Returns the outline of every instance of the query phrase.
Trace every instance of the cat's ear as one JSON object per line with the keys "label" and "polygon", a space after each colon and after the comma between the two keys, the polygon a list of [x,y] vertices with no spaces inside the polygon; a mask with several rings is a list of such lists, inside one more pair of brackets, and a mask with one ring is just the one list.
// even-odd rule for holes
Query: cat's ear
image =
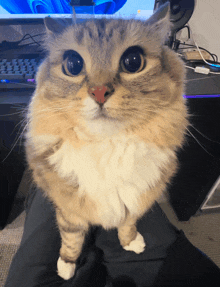
{"label": "cat's ear", "polygon": [[157,10],[156,11],[146,22],[146,24],[151,26],[152,30],[155,32],[160,34],[162,39],[164,39],[170,31],[172,26],[170,20],[170,2],[168,1]]}
{"label": "cat's ear", "polygon": [[50,34],[58,34],[62,32],[68,25],[68,24],[65,20],[61,19],[57,19],[49,17],[45,17],[44,19],[44,23],[46,28],[47,33]]}

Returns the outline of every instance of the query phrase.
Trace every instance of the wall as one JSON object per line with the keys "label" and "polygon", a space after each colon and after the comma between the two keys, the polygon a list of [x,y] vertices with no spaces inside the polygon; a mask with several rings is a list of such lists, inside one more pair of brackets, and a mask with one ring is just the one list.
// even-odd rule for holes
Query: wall
{"label": "wall", "polygon": [[[194,12],[191,18],[188,23],[192,31],[194,40],[197,42],[198,46],[202,47],[213,53],[217,55],[220,62],[220,0],[196,0],[196,4]],[[192,40],[187,42],[187,29],[184,29],[181,34],[179,39],[184,42],[190,44],[195,44]]]}

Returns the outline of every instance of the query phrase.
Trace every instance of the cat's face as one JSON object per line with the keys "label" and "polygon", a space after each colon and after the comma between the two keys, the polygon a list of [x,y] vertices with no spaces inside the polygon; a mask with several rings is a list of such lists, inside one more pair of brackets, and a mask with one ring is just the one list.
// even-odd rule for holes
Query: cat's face
{"label": "cat's face", "polygon": [[[38,75],[38,87],[44,88],[44,97],[50,101],[50,105],[57,109],[57,113],[61,113],[67,120],[70,125],[71,121],[73,126],[86,127],[91,133],[111,134],[125,129],[127,130],[142,126],[149,122],[162,110],[171,108],[174,102],[178,101],[182,95],[184,74],[183,64],[174,52],[163,46],[168,26],[167,20],[158,24],[134,20],[110,20],[105,19],[90,21],[63,29],[58,33],[48,32],[49,36],[46,44],[49,51],[49,55]],[[105,90],[97,101],[96,89]]]}

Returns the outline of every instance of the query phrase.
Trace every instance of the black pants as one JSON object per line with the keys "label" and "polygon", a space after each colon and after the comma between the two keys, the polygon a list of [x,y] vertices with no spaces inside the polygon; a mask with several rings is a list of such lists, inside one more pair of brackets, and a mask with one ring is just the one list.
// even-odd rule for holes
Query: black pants
{"label": "black pants", "polygon": [[206,256],[202,253],[189,242],[182,231],[173,226],[156,202],[152,208],[137,224],[138,231],[141,233],[145,240],[146,246],[144,253],[140,254],[124,250],[120,245],[117,235],[117,230],[106,231],[100,227],[95,227],[91,229],[86,238],[82,253],[77,263],[76,275],[68,281],[64,280],[57,275],[56,269],[56,265],[59,255],[59,250],[61,245],[61,241],[58,229],[55,222],[55,215],[52,206],[47,199],[43,197],[40,191],[33,188],[30,191],[26,211],[27,214],[25,223],[24,232],[20,246],[12,261],[5,287],[61,286],[65,287],[84,287],[88,286],[101,287],[123,286],[125,287],[134,286],[138,287],[157,286],[220,286],[220,269]]}

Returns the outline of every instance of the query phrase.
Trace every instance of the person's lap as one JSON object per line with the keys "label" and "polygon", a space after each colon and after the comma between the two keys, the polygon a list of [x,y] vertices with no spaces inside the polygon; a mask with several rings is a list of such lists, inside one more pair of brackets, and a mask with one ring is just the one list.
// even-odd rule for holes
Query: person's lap
{"label": "person's lap", "polygon": [[141,254],[135,254],[134,252],[126,251],[120,246],[117,234],[117,230],[106,231],[100,227],[92,228],[87,236],[82,254],[79,259],[75,276],[66,282],[56,274],[56,267],[61,241],[58,229],[56,225],[54,209],[47,199],[43,197],[41,191],[32,188],[29,197],[27,204],[27,214],[25,223],[24,232],[19,250],[14,257],[11,265],[5,287],[11,287],[20,286],[24,287],[41,286],[97,286],[152,286],[167,256],[167,250],[176,240],[180,233],[168,220],[163,212],[157,203],[153,207],[137,224],[138,231],[142,234],[146,243],[145,251]]}

